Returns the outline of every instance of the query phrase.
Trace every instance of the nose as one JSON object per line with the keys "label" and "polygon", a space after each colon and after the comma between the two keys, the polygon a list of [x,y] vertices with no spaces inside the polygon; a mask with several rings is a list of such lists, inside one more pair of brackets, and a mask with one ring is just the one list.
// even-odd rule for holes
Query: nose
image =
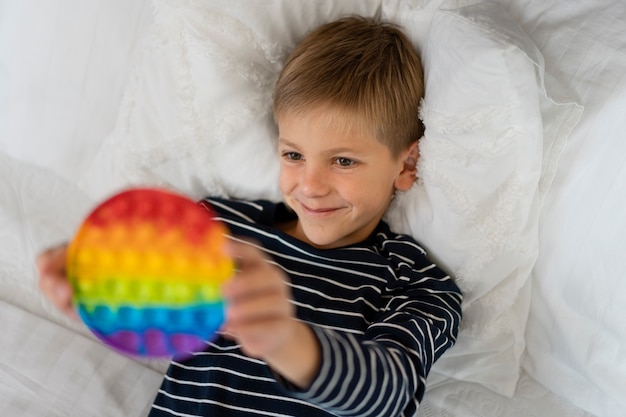
{"label": "nose", "polygon": [[328,194],[330,187],[329,176],[326,169],[316,164],[309,163],[304,168],[301,173],[299,184],[300,191],[308,198],[322,197]]}

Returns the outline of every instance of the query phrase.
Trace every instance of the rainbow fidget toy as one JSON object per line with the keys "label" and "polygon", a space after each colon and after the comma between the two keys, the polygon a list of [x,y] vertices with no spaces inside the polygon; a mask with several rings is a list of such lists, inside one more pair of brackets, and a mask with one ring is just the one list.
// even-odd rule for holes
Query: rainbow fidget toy
{"label": "rainbow fidget toy", "polygon": [[168,191],[152,189],[133,189],[119,193],[98,206],[84,221],[69,247],[66,268],[68,277],[74,289],[74,301],[80,317],[93,333],[109,345],[126,354],[154,357],[163,357],[187,355],[203,349],[205,342],[213,336],[224,320],[224,302],[221,298],[219,286],[233,274],[233,261],[221,251],[226,239],[227,228],[215,220],[207,209],[184,197]]}

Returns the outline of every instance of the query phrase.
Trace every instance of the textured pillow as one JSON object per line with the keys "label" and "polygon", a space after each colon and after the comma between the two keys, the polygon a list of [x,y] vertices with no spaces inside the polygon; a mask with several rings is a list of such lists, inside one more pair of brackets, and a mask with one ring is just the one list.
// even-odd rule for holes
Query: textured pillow
{"label": "textured pillow", "polygon": [[580,108],[572,104],[557,104],[548,97],[543,84],[544,74],[542,57],[536,47],[500,5],[487,2],[447,1],[434,14],[427,8],[416,9],[407,2],[396,2],[390,9],[416,39],[423,38],[423,27],[412,28],[411,21],[426,21],[425,16],[433,15],[422,54],[426,83],[426,95],[420,112],[427,130],[420,144],[419,181],[413,189],[398,198],[388,214],[389,221],[398,229],[411,232],[427,249],[431,256],[455,276],[464,293],[464,319],[457,344],[434,365],[430,378],[431,387],[448,377],[480,383],[504,395],[512,395],[519,376],[520,360],[525,348],[524,335],[530,301],[530,274],[538,253],[538,215],[543,196],[550,184],[563,143],[580,114]]}

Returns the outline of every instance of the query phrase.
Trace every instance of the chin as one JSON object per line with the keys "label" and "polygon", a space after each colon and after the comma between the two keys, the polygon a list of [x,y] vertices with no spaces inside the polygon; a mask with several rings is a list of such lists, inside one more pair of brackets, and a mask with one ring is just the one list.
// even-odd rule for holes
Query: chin
{"label": "chin", "polygon": [[326,248],[331,247],[332,244],[337,241],[332,236],[328,236],[328,234],[321,232],[316,233],[307,228],[301,228],[298,238],[317,248]]}
{"label": "chin", "polygon": [[334,234],[330,234],[322,232],[318,233],[314,233],[310,231],[307,233],[306,228],[303,232],[305,236],[305,241],[311,245],[319,249],[331,249],[340,247],[348,245],[352,243],[350,237],[351,236],[346,236]]}

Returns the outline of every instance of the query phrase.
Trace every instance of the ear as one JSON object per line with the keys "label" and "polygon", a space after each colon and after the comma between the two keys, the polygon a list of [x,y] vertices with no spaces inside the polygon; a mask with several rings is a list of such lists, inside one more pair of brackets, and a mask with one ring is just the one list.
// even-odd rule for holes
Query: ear
{"label": "ear", "polygon": [[416,165],[419,157],[419,151],[418,142],[416,141],[405,151],[401,155],[400,160],[402,161],[403,165],[402,169],[394,183],[395,189],[399,191],[406,191],[410,189],[417,178],[417,169]]}

